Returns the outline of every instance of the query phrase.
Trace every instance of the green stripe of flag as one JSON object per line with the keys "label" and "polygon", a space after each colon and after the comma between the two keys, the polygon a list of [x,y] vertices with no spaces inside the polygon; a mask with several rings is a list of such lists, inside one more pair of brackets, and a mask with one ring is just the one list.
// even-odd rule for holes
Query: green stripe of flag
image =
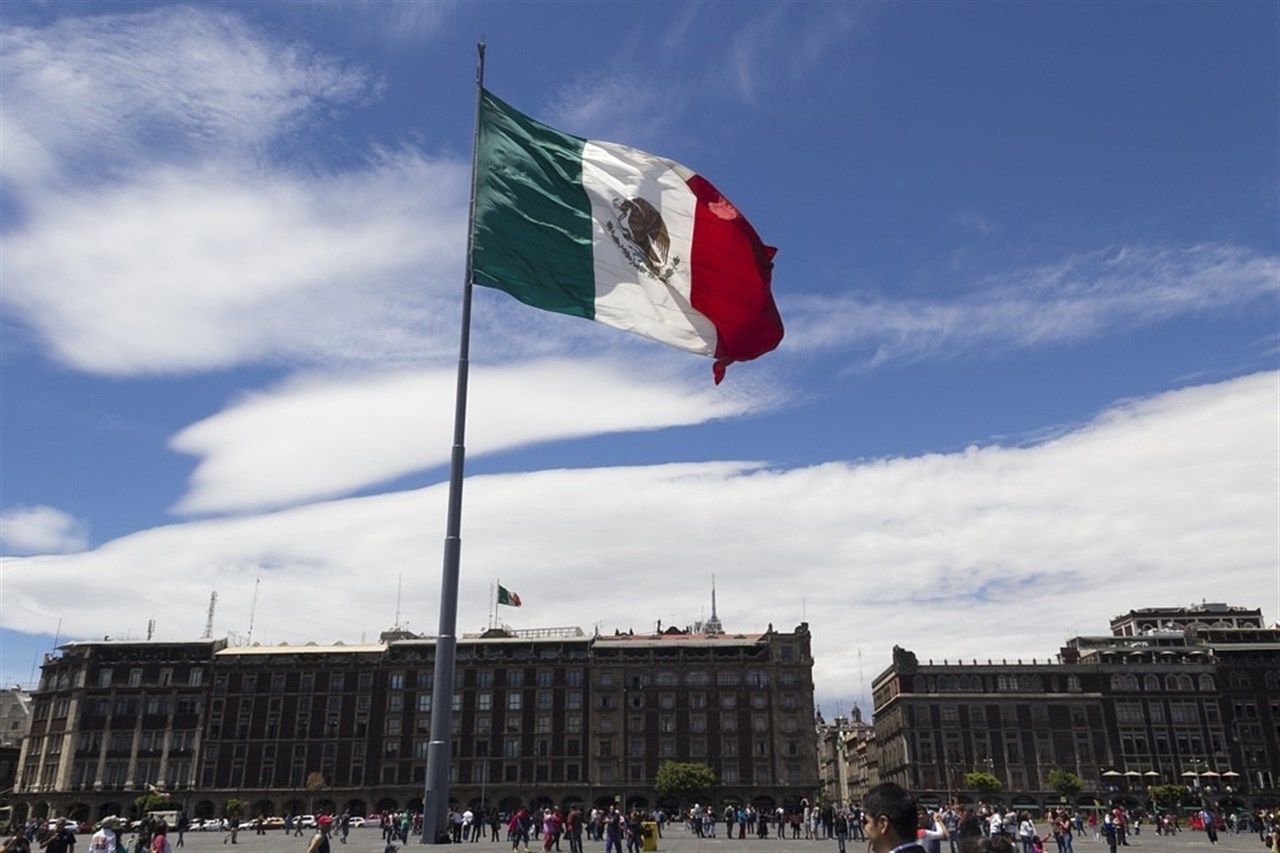
{"label": "green stripe of flag", "polygon": [[482,91],[472,264],[474,283],[501,289],[525,303],[546,310],[593,319],[595,295],[591,206],[582,184],[582,154],[585,140],[556,130],[524,116],[487,91]]}

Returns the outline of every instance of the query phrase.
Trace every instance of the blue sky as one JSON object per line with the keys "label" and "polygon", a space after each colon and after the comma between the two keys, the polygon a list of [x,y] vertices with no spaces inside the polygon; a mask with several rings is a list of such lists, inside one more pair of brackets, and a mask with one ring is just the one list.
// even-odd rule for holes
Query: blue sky
{"label": "blue sky", "polygon": [[778,251],[773,288],[788,331],[780,348],[712,385],[710,362],[590,323],[535,311],[482,287],[475,298],[459,627],[482,629],[495,577],[526,602],[501,614],[511,625],[643,630],[707,617],[714,574],[721,620],[733,632],[812,624],[819,700],[827,714],[860,701],[895,643],[928,658],[1049,656],[1072,634],[1104,632],[1108,617],[1138,607],[1223,599],[1280,618],[1280,130],[1280,7],[1266,3],[684,3],[203,3],[194,5],[6,2],[3,6],[0,307],[0,529],[4,681],[24,683],[53,640],[110,636],[198,638],[211,591],[219,592],[214,632],[266,643],[371,639],[396,620],[427,634],[436,629],[473,122],[476,40],[488,43],[487,86],[517,108],[573,134],[624,142],[688,164],[722,189]]}

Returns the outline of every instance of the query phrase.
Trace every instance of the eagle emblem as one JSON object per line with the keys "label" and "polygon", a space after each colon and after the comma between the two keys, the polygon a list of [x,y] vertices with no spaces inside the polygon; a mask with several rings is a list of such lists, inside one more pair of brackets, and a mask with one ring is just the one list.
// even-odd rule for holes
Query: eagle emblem
{"label": "eagle emblem", "polygon": [[630,265],[640,272],[667,284],[681,262],[679,256],[670,256],[671,242],[670,235],[660,212],[654,205],[644,198],[625,199],[616,197],[613,200],[614,218],[605,223],[605,228]]}

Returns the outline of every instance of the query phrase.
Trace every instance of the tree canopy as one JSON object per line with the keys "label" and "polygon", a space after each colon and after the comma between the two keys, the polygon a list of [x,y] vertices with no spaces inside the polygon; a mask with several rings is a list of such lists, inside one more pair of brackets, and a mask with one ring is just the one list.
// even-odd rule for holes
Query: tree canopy
{"label": "tree canopy", "polygon": [[965,788],[977,791],[981,796],[986,797],[1002,791],[1003,785],[1000,779],[991,773],[981,771],[966,773],[963,778],[963,783]]}
{"label": "tree canopy", "polygon": [[654,783],[654,791],[660,796],[675,796],[683,802],[691,799],[708,797],[716,780],[714,771],[705,763],[665,761],[659,766]]}
{"label": "tree canopy", "polygon": [[1047,782],[1049,787],[1063,796],[1075,796],[1083,787],[1083,781],[1074,773],[1067,770],[1054,768],[1050,770],[1047,776]]}

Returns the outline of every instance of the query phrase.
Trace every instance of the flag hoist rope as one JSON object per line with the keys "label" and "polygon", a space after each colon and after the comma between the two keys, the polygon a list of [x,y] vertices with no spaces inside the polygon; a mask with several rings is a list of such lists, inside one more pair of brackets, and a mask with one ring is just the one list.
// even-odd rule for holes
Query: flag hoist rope
{"label": "flag hoist rope", "polygon": [[448,843],[448,822],[451,721],[457,638],[456,633],[460,567],[462,490],[465,458],[465,434],[469,357],[470,324],[473,284],[472,263],[481,100],[484,81],[485,44],[481,41],[477,46],[478,53],[475,127],[473,133],[472,169],[454,424],[439,612],[439,626],[436,639],[432,690],[433,694],[423,808],[423,831],[421,840],[423,844]]}

